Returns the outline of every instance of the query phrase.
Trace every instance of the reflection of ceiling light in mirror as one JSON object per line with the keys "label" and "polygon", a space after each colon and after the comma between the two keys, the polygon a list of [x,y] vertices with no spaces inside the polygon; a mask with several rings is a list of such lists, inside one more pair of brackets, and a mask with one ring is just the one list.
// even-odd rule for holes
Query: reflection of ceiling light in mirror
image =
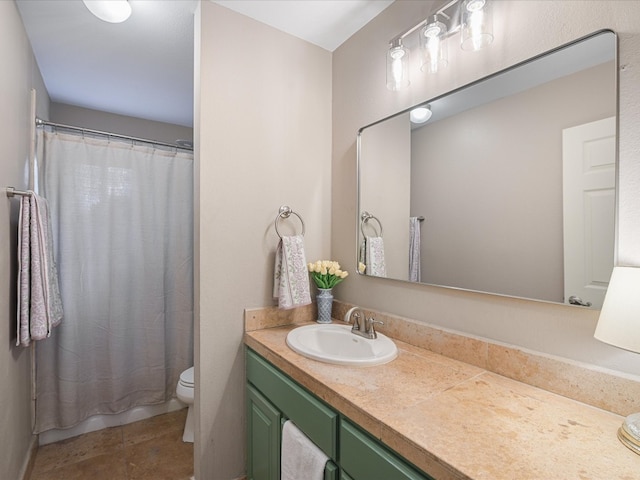
{"label": "reflection of ceiling light in mirror", "polygon": [[427,122],[432,116],[432,112],[429,105],[424,105],[413,109],[410,113],[410,120],[412,123],[419,124]]}
{"label": "reflection of ceiling light in mirror", "polygon": [[132,10],[128,0],[83,0],[83,2],[89,11],[98,18],[106,22],[113,23],[121,23],[128,19]]}

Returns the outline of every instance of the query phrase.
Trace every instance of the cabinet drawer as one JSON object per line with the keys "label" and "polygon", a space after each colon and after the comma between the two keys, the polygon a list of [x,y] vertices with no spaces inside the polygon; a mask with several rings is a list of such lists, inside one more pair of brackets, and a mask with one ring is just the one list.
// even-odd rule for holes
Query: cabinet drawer
{"label": "cabinet drawer", "polygon": [[338,415],[323,403],[261,357],[247,348],[247,360],[246,364],[248,381],[266,396],[273,405],[277,408],[320,448],[331,458],[336,458],[336,442]]}
{"label": "cabinet drawer", "polygon": [[342,475],[344,479],[351,478],[358,480],[426,480],[431,478],[415,470],[399,457],[385,448],[376,440],[360,430],[343,418],[340,428],[340,450],[339,463],[348,475]]}

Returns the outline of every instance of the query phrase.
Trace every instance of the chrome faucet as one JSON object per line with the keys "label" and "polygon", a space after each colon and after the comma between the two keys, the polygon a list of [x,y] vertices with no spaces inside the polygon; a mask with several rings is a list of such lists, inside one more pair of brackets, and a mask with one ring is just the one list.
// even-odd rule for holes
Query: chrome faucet
{"label": "chrome faucet", "polygon": [[349,324],[353,316],[353,325],[351,331],[352,333],[368,339],[377,339],[377,334],[374,327],[374,324],[384,325],[382,321],[375,320],[373,317],[366,318],[363,310],[359,307],[353,307],[345,314],[344,321]]}

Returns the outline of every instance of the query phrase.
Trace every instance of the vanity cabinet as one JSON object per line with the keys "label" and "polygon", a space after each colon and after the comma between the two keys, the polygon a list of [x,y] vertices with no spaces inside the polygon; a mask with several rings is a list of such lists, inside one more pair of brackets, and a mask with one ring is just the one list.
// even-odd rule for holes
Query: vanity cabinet
{"label": "vanity cabinet", "polygon": [[325,468],[324,480],[338,480],[339,469],[334,462],[337,457],[337,444],[338,414],[264,359],[251,350],[247,350],[246,364],[247,376],[247,480],[280,480],[280,452],[282,426],[288,418],[331,459]]}
{"label": "vanity cabinet", "polygon": [[411,467],[395,454],[390,451],[378,441],[345,419],[342,419],[339,432],[340,446],[339,453],[340,465],[344,473],[340,480],[359,480],[382,479],[405,480],[425,480],[430,478]]}
{"label": "vanity cabinet", "polygon": [[282,425],[288,418],[330,458],[325,469],[324,480],[431,480],[428,476],[416,470],[374,438],[367,434],[302,387],[289,377],[252,350],[247,349],[246,359],[247,381],[247,480],[280,480],[280,453]]}

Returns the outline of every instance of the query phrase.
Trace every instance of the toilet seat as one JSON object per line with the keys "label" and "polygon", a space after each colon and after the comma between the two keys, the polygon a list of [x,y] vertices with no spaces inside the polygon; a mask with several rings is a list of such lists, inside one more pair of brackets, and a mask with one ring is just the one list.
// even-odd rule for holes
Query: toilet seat
{"label": "toilet seat", "polygon": [[190,388],[194,388],[194,367],[191,367],[186,370],[182,372],[180,376],[179,383],[183,386]]}

